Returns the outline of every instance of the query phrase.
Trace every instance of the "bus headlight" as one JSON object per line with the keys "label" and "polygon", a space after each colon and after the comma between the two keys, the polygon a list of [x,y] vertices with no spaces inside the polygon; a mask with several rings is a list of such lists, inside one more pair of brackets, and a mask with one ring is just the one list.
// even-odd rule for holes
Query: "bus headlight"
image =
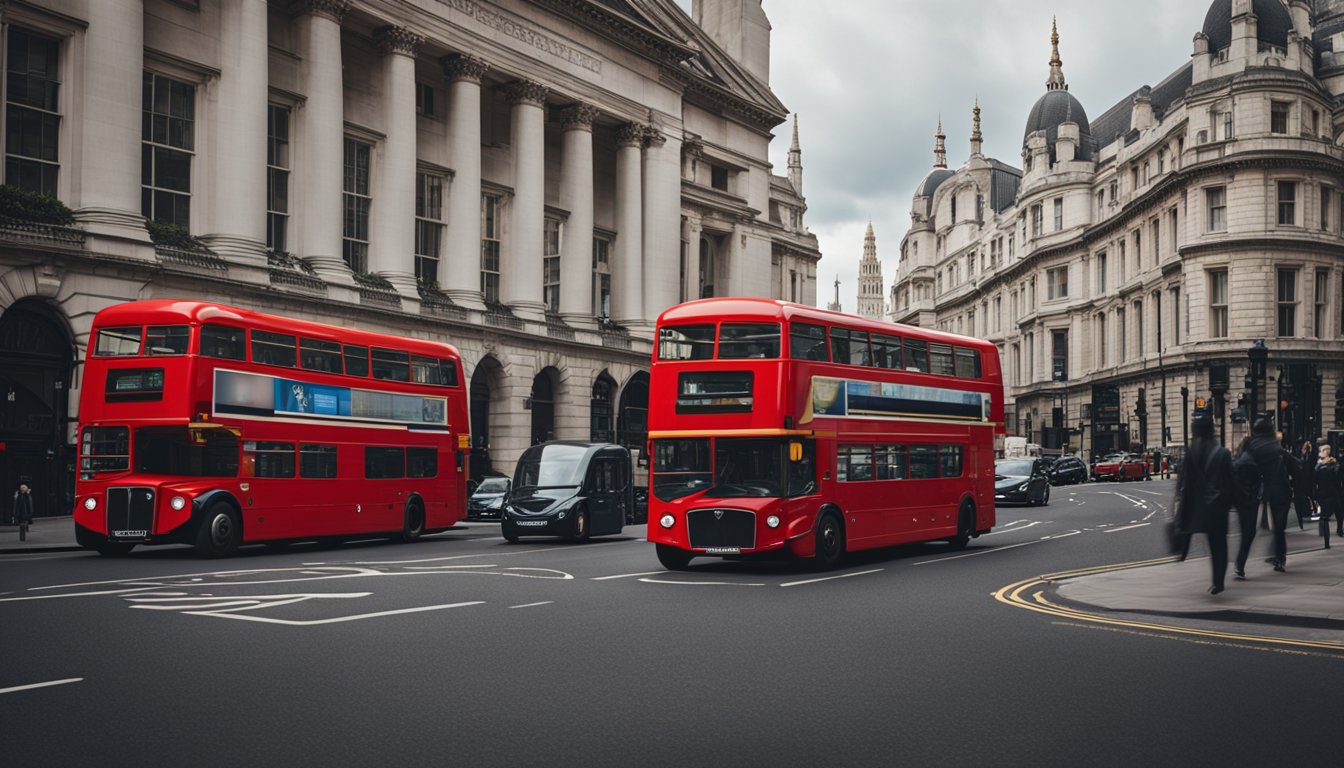
{"label": "bus headlight", "polygon": [[779,527],[780,523],[780,518],[776,515],[771,515],[766,518],[766,525],[770,528],[774,529]]}
{"label": "bus headlight", "polygon": [[97,501],[95,497],[91,496],[85,499],[83,503],[84,508],[91,511],[97,508]]}
{"label": "bus headlight", "polygon": [[173,510],[180,511],[186,506],[187,500],[182,496],[178,495],[171,498],[170,502],[170,506]]}
{"label": "bus headlight", "polygon": [[660,519],[659,522],[662,527],[670,529],[675,523],[675,518],[670,514],[663,514]]}

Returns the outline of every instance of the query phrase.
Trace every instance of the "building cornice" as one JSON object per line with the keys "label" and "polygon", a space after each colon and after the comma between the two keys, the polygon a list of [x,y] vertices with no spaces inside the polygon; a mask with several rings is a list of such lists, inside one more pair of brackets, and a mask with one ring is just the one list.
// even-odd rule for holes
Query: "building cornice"
{"label": "building cornice", "polygon": [[539,6],[573,22],[583,28],[604,36],[639,54],[647,56],[658,62],[674,65],[695,55],[696,49],[667,35],[662,34],[611,8],[589,0],[531,0],[532,4]]}

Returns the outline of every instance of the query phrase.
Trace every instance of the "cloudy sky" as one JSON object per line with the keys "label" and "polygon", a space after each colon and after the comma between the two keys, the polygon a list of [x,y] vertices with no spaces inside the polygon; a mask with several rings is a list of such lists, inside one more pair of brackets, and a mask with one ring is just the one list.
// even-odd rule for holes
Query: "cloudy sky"
{"label": "cloudy sky", "polygon": [[[933,136],[940,113],[947,141],[949,167],[955,168],[968,160],[972,102],[980,100],[985,154],[1019,168],[1024,125],[1031,106],[1043,92],[1048,70],[1051,17],[1057,16],[1064,72],[1071,91],[1092,119],[1144,84],[1154,85],[1188,61],[1194,34],[1201,29],[1210,0],[1129,0],[1123,4],[1053,0],[763,0],[772,25],[771,84],[778,97],[799,116],[808,227],[819,239],[823,257],[819,265],[818,303],[824,306],[833,296],[837,275],[844,310],[854,311],[857,267],[867,223],[872,221],[888,290],[896,269],[900,241],[910,223],[909,210],[914,189],[931,168]],[[787,169],[788,125],[778,127],[770,158],[781,175]],[[678,0],[689,13],[691,0]]]}

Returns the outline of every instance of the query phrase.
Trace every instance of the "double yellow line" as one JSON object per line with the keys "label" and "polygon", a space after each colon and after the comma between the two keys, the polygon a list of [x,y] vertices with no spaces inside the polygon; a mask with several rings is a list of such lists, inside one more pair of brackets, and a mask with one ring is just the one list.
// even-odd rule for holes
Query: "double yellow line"
{"label": "double yellow line", "polygon": [[1045,588],[1050,582],[1170,562],[1176,558],[1168,557],[1047,574],[1010,584],[992,593],[995,599],[1005,604],[1069,620],[1120,629],[1115,631],[1129,631],[1136,634],[1165,633],[1196,642],[1195,638],[1209,638],[1219,645],[1286,652],[1290,648],[1299,648],[1334,652],[1328,654],[1312,653],[1344,660],[1344,642],[1293,639],[1201,629],[1133,620],[1111,618],[1074,609],[1048,600],[1045,596]]}

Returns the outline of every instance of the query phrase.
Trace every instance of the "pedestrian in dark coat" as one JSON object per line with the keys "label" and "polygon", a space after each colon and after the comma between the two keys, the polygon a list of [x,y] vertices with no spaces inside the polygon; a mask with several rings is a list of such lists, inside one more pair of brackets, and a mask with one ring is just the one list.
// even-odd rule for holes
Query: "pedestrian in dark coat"
{"label": "pedestrian in dark coat", "polygon": [[1238,516],[1239,528],[1239,544],[1234,566],[1234,575],[1237,580],[1245,580],[1245,569],[1252,543],[1257,533],[1257,520],[1261,503],[1261,476],[1259,468],[1253,456],[1248,450],[1252,437],[1248,434],[1240,442],[1234,455],[1233,472],[1236,492],[1233,504]]}
{"label": "pedestrian in dark coat", "polygon": [[32,498],[28,484],[20,484],[14,498],[14,513],[15,523],[19,525],[30,525],[32,521],[34,513]]}
{"label": "pedestrian in dark coat", "polygon": [[1227,536],[1228,517],[1234,497],[1234,483],[1230,453],[1214,439],[1212,419],[1200,416],[1192,424],[1193,438],[1178,476],[1177,493],[1179,499],[1176,527],[1177,533],[1184,538],[1184,546],[1188,551],[1189,539],[1194,533],[1203,533],[1207,536],[1211,555],[1212,577],[1211,594],[1223,592],[1227,560]]}
{"label": "pedestrian in dark coat", "polygon": [[1304,529],[1304,522],[1312,516],[1314,505],[1314,477],[1317,461],[1317,453],[1311,441],[1307,440],[1303,444],[1298,456],[1299,474],[1294,483],[1294,495],[1293,508],[1299,523],[1299,529]]}
{"label": "pedestrian in dark coat", "polygon": [[1253,458],[1261,473],[1262,497],[1269,507],[1270,526],[1273,538],[1273,566],[1275,571],[1282,572],[1286,570],[1286,527],[1288,511],[1292,501],[1292,478],[1298,474],[1298,463],[1292,454],[1285,450],[1276,438],[1273,427],[1268,420],[1262,418],[1255,423],[1247,451]]}
{"label": "pedestrian in dark coat", "polygon": [[1324,540],[1324,548],[1330,548],[1330,518],[1334,516],[1337,526],[1344,530],[1344,479],[1338,462],[1331,454],[1331,446],[1325,445],[1320,448],[1320,457],[1315,470],[1315,497],[1320,506],[1319,531]]}

